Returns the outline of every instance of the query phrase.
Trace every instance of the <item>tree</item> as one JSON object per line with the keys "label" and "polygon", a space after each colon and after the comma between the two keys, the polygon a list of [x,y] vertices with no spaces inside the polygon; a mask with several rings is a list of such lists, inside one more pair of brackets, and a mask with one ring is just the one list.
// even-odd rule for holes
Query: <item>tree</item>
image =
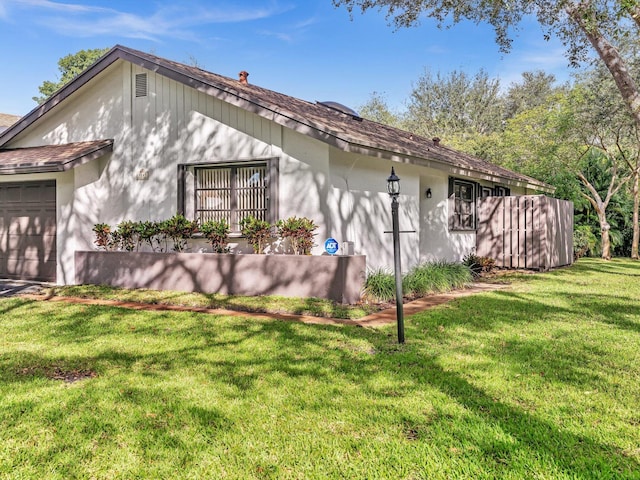
{"label": "tree", "polygon": [[430,71],[426,70],[412,90],[408,108],[407,125],[411,131],[426,137],[441,137],[448,143],[461,143],[475,134],[488,135],[501,128],[503,116],[503,103],[500,98],[500,85],[498,79],[490,79],[486,71],[481,70],[472,76],[464,72],[454,71],[446,76],[438,73],[434,76]]}
{"label": "tree", "polygon": [[61,58],[58,62],[58,66],[61,76],[59,82],[45,81],[38,87],[41,97],[33,97],[33,100],[40,104],[47,100],[51,95],[69,82],[92,64],[109,50],[108,48],[97,48],[99,49],[81,50],[74,54],[70,54]]}
{"label": "tree", "polygon": [[[598,149],[604,143],[609,145],[608,149],[613,151],[622,168],[626,169],[631,188],[631,197],[633,202],[632,221],[633,232],[630,253],[632,258],[638,259],[638,245],[640,237],[640,229],[638,223],[640,200],[639,184],[640,170],[640,129],[624,104],[616,93],[616,86],[606,70],[601,64],[585,72],[579,77],[588,98],[587,109],[592,120],[586,122],[593,131],[589,137],[598,142]],[[637,76],[637,64],[634,69]]]}
{"label": "tree", "polygon": [[390,109],[383,94],[374,91],[367,102],[358,108],[359,114],[364,118],[387,125],[399,128],[403,127],[403,116],[394,112]]}
{"label": "tree", "polygon": [[[595,214],[599,233],[602,258],[610,259],[613,247],[623,241],[623,235],[619,233],[628,222],[624,219],[618,222],[621,190],[630,178],[626,160],[638,150],[629,144],[625,129],[616,121],[616,111],[610,109],[607,100],[611,98],[611,93],[584,79],[569,92],[559,91],[548,98],[547,102],[522,112],[507,121],[504,132],[498,139],[497,155],[493,161],[509,168],[535,177],[556,186],[556,196],[574,201],[575,211],[587,213],[576,219],[576,224],[592,225],[591,211]],[[614,223],[611,219],[612,206],[616,210]]]}
{"label": "tree", "polygon": [[521,82],[513,82],[508,89],[505,100],[505,118],[512,118],[521,112],[535,108],[546,103],[549,97],[555,93],[560,88],[555,86],[556,80],[554,75],[545,73],[544,71],[539,70],[532,72],[523,72]]}
{"label": "tree", "polygon": [[609,71],[636,124],[640,127],[640,91],[624,59],[613,43],[638,32],[631,27],[640,28],[640,0],[453,0],[447,1],[433,0],[332,0],[334,6],[346,6],[351,15],[357,6],[362,12],[372,8],[387,11],[387,17],[392,18],[396,28],[418,25],[422,14],[434,19],[442,26],[449,22],[457,23],[465,19],[478,23],[487,22],[494,28],[497,43],[501,51],[508,52],[512,43],[510,32],[518,28],[524,18],[534,15],[546,31],[545,38],[555,35],[565,44],[570,62],[575,65],[586,59],[589,45],[593,47]]}

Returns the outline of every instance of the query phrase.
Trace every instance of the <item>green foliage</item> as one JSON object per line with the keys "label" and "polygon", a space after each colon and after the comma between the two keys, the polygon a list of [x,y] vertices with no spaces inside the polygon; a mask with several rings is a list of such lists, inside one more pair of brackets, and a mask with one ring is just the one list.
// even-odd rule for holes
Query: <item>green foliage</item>
{"label": "green foliage", "polygon": [[577,259],[587,256],[594,256],[596,253],[596,249],[598,245],[598,240],[592,229],[589,225],[579,225],[574,228],[573,240],[574,258]]}
{"label": "green foliage", "polygon": [[[413,268],[403,277],[402,284],[403,295],[411,297],[424,296],[431,293],[444,292],[461,288],[474,280],[469,268],[459,263],[443,261],[435,261],[421,264]],[[384,268],[368,272],[363,289],[363,297],[370,301],[378,301],[385,302],[395,299],[395,275]]]}
{"label": "green foliage", "polygon": [[263,254],[267,243],[272,237],[272,225],[267,221],[258,219],[252,216],[249,216],[242,219],[240,222],[241,231],[242,235],[246,237],[248,242],[254,248],[254,253]]}
{"label": "green foliage", "polygon": [[148,221],[140,221],[135,223],[136,234],[138,242],[137,245],[138,250],[143,243],[147,243],[153,251],[157,251],[160,247],[160,240],[158,237],[160,230],[158,222]]}
{"label": "green foliage", "polygon": [[200,225],[199,230],[211,244],[212,248],[215,253],[229,253],[228,238],[230,231],[230,227],[226,219],[221,219],[217,221],[211,220],[205,222]]}
{"label": "green foliage", "polygon": [[393,273],[385,269],[380,269],[368,272],[363,288],[363,298],[368,301],[381,302],[385,302],[393,300],[395,297],[395,278]]}
{"label": "green foliage", "polygon": [[481,70],[472,77],[464,72],[455,71],[445,76],[438,73],[434,75],[427,70],[414,87],[410,95],[407,118],[407,125],[410,131],[429,138],[436,136],[443,138],[447,141],[455,135],[463,136],[474,133],[489,134],[501,129],[503,117],[503,104],[500,100],[500,87],[498,79],[490,79],[486,71]]}
{"label": "green foliage", "polygon": [[128,220],[122,222],[118,224],[116,232],[118,239],[118,245],[120,249],[127,251],[133,251],[138,243],[137,238],[137,228],[136,223]]}
{"label": "green foliage", "polygon": [[109,50],[108,48],[97,48],[99,49],[80,50],[74,54],[70,54],[61,58],[58,62],[58,69],[61,75],[59,82],[45,81],[38,87],[41,97],[33,97],[33,100],[40,104],[47,100],[51,95],[68,83],[74,78],[90,66]]}
{"label": "green foliage", "polygon": [[187,219],[181,214],[177,214],[172,217],[160,223],[159,228],[161,234],[173,241],[173,251],[180,252],[184,251],[187,245],[187,240],[191,238],[198,230],[198,225],[197,220],[191,221]]}
{"label": "green foliage", "polygon": [[112,234],[110,225],[103,223],[99,223],[94,225],[92,229],[95,235],[95,239],[94,242],[97,247],[106,250],[110,250],[113,244],[112,239]]}
{"label": "green foliage", "polygon": [[469,269],[465,266],[459,263],[443,261],[434,261],[421,264],[411,269],[403,279],[403,291],[407,294],[414,296],[424,296],[431,293],[445,292],[455,289],[463,288],[467,284],[472,282],[473,278]]}
{"label": "green foliage", "polygon": [[311,220],[305,217],[298,218],[294,216],[284,220],[278,221],[276,225],[278,234],[281,238],[290,240],[291,246],[295,255],[310,255],[313,244],[314,231],[319,227]]}
{"label": "green foliage", "polygon": [[383,94],[377,92],[373,92],[367,102],[359,107],[358,111],[361,117],[386,125],[392,126],[398,128],[404,128],[404,119],[402,114],[392,111],[389,107]]}
{"label": "green foliage", "polygon": [[462,264],[468,267],[474,277],[479,277],[484,273],[488,273],[492,272],[495,267],[495,260],[492,258],[484,256],[479,256],[474,253],[469,253],[463,257],[463,261]]}

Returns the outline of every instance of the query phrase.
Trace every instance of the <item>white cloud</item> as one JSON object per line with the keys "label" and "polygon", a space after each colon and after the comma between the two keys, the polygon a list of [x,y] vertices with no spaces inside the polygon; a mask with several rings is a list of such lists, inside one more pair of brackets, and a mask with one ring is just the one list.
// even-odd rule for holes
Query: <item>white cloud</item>
{"label": "white cloud", "polygon": [[0,16],[7,16],[6,3],[11,3],[15,6],[29,11],[31,18],[40,25],[67,36],[89,37],[116,33],[125,37],[157,40],[163,37],[169,37],[192,40],[196,40],[198,36],[191,30],[204,25],[227,23],[238,23],[266,18],[286,11],[289,7],[281,7],[276,2],[267,7],[238,6],[231,3],[227,5],[214,7],[205,6],[198,2],[182,2],[169,4],[147,14],[122,11],[111,8],[92,6],[79,3],[65,3],[48,0],[0,0]]}

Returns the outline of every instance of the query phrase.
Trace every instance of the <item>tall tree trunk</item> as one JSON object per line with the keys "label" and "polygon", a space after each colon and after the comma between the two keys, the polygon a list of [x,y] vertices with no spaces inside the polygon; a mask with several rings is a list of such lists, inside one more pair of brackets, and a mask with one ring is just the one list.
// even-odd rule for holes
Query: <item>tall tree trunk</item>
{"label": "tall tree trunk", "polygon": [[602,248],[601,258],[607,260],[611,260],[611,253],[610,230],[610,226],[606,219],[606,215],[605,212],[597,211],[601,229],[601,250]]}
{"label": "tall tree trunk", "polygon": [[616,170],[614,170],[608,187],[607,194],[604,201],[593,185],[582,172],[577,172],[577,176],[589,192],[590,196],[583,192],[582,196],[588,200],[592,205],[597,214],[601,231],[601,244],[602,252],[601,257],[606,260],[611,260],[610,225],[607,220],[606,210],[612,197],[629,179],[629,177],[618,182]]}
{"label": "tall tree trunk", "polygon": [[[612,75],[619,90],[625,102],[629,108],[636,123],[640,128],[640,92],[626,64],[616,48],[607,40],[597,27],[597,21],[591,8],[591,0],[579,0],[566,5],[565,10],[569,16],[580,28],[586,36]],[[636,6],[632,13],[633,20],[638,24],[638,20],[633,14],[640,14]]]}
{"label": "tall tree trunk", "polygon": [[640,191],[640,172],[636,169],[633,180],[634,180],[632,191],[633,193],[633,234],[631,254],[631,259],[639,259],[639,247],[640,235],[639,220],[640,198],[639,199]]}

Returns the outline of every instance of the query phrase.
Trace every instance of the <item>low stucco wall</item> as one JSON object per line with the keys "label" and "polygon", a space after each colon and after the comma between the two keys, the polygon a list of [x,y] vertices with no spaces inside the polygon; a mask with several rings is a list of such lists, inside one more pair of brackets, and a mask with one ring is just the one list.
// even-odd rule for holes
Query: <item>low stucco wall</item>
{"label": "low stucco wall", "polygon": [[319,256],[230,254],[129,252],[75,251],[75,283],[107,285],[128,288],[141,288],[255,296],[260,295],[279,295],[293,297],[313,297],[330,299],[340,303],[352,304],[359,300],[366,273],[366,256]]}

